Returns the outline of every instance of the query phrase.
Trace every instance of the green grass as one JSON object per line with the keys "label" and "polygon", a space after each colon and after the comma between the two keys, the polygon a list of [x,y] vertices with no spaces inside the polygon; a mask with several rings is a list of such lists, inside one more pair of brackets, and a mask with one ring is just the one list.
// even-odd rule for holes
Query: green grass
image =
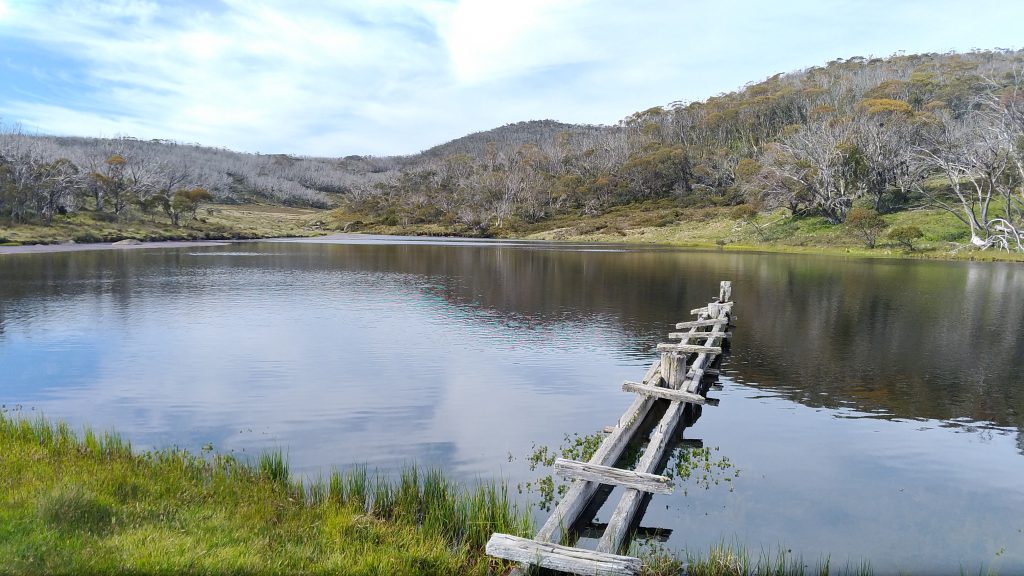
{"label": "green grass", "polygon": [[364,466],[333,473],[323,481],[303,483],[289,478],[287,459],[280,453],[265,454],[252,464],[214,453],[201,457],[177,449],[137,454],[114,433],[75,435],[66,425],[0,415],[0,574],[187,573],[234,573],[257,574],[310,573],[353,574],[485,574],[498,565],[483,554],[483,546],[493,531],[529,536],[532,531],[528,514],[510,502],[505,485],[489,481],[470,488],[451,482],[438,471],[409,467],[395,480],[368,473]]}

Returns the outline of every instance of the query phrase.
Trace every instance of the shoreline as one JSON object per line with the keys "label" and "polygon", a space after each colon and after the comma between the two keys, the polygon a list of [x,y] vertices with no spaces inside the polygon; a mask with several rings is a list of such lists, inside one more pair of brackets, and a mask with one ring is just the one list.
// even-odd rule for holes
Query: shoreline
{"label": "shoreline", "polygon": [[841,247],[733,244],[719,245],[696,242],[687,243],[648,241],[630,241],[624,237],[608,238],[588,236],[554,239],[536,238],[537,234],[484,238],[460,235],[416,234],[414,230],[406,234],[392,234],[376,232],[333,232],[312,236],[271,236],[256,238],[213,240],[179,240],[100,243],[76,243],[9,245],[0,245],[0,255],[59,253],[70,252],[223,246],[257,241],[328,243],[334,239],[348,239],[358,243],[382,243],[429,242],[494,244],[498,245],[511,243],[603,246],[620,246],[730,253],[776,254],[894,260],[964,262],[984,262],[1024,264],[1024,255],[1000,252],[967,251],[960,253],[930,251],[902,252],[886,249],[873,250]]}
{"label": "shoreline", "polygon": [[[887,227],[916,226],[926,235],[910,249],[880,234],[875,247],[869,248],[843,225],[829,225],[820,217],[790,217],[780,211],[762,215],[758,225],[736,218],[728,207],[682,208],[661,200],[636,205],[620,206],[595,216],[561,215],[533,224],[481,231],[458,226],[426,222],[386,225],[363,215],[336,210],[300,209],[258,204],[210,205],[192,227],[179,228],[157,218],[114,224],[96,219],[94,213],[65,217],[48,226],[34,224],[0,227],[0,255],[24,253],[49,253],[73,251],[220,245],[248,241],[329,242],[338,236],[357,243],[434,242],[467,243],[535,243],[609,245],[669,249],[775,254],[806,254],[832,257],[911,260],[1024,262],[1024,253],[1010,253],[991,250],[981,251],[963,245],[963,230],[951,215],[939,210],[914,210],[884,215]],[[126,240],[130,244],[110,244]]]}

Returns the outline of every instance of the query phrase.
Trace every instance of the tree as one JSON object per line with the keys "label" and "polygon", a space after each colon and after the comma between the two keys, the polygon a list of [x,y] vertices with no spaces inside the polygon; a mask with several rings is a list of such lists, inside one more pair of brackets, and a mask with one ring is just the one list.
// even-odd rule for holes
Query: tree
{"label": "tree", "polygon": [[772,148],[762,161],[776,192],[788,195],[787,202],[794,212],[802,206],[822,215],[831,223],[836,224],[845,220],[847,211],[860,192],[859,188],[865,175],[865,160],[861,150],[856,143],[853,123],[847,119],[829,119],[798,127]]}
{"label": "tree", "polygon": [[173,195],[168,204],[167,210],[173,225],[180,226],[180,219],[182,215],[187,215],[189,221],[195,218],[198,209],[201,203],[210,201],[212,197],[208,191],[202,188],[195,188],[191,189],[179,189]]}
{"label": "tree", "polygon": [[1013,161],[1013,146],[1004,133],[991,129],[991,125],[982,114],[976,113],[959,118],[944,115],[927,145],[916,149],[915,154],[919,162],[919,169],[925,172],[936,171],[944,176],[947,186],[939,188],[925,187],[918,183],[914,186],[933,205],[949,212],[970,228],[971,244],[983,250],[995,246],[1008,251],[1013,250],[1024,251],[1024,236],[1011,210],[1012,200],[1007,202],[1005,213],[999,214],[992,203],[1000,197],[1011,197],[1015,180],[1009,170]]}
{"label": "tree", "polygon": [[857,145],[863,156],[863,174],[862,183],[864,194],[872,198],[875,210],[879,212],[887,211],[905,202],[912,183],[912,146],[917,137],[917,129],[911,118],[913,113],[910,105],[903,101],[887,99],[868,99],[861,102],[860,109],[863,113],[856,120],[855,138]]}
{"label": "tree", "polygon": [[123,215],[126,209],[133,201],[138,199],[137,193],[140,182],[129,168],[129,161],[125,156],[119,153],[113,153],[103,161],[103,166],[100,170],[94,171],[91,175],[95,185],[96,203],[96,211],[102,211],[103,207],[102,199],[109,199],[113,213],[117,216]]}
{"label": "tree", "polygon": [[36,209],[47,224],[51,224],[54,214],[66,211],[74,198],[74,193],[79,184],[79,170],[71,161],[65,158],[61,158],[51,162],[46,162],[38,164],[35,169],[36,191]]}
{"label": "tree", "polygon": [[674,192],[683,195],[689,192],[693,178],[690,159],[684,147],[680,145],[672,146],[657,146],[643,153],[633,156],[622,165],[620,172],[636,199],[662,197]]}

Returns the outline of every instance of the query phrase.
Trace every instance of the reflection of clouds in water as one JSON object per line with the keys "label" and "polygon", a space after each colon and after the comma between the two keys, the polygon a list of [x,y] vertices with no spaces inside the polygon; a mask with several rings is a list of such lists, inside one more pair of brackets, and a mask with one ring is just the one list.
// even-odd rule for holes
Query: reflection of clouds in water
{"label": "reflection of clouds in water", "polygon": [[[303,273],[301,284],[276,269],[233,268],[226,271],[184,274],[175,282],[141,280],[128,302],[88,293],[69,303],[69,310],[84,309],[76,334],[88,336],[82,349],[95,363],[80,371],[76,382],[52,381],[36,403],[48,413],[104,428],[115,426],[143,447],[176,445],[194,448],[210,441],[221,450],[249,453],[270,447],[286,447],[294,469],[312,471],[359,462],[389,468],[414,460],[462,471],[468,477],[493,474],[511,451],[519,457],[534,439],[547,439],[588,422],[569,422],[557,416],[567,403],[593,407],[600,393],[572,400],[585,377],[601,383],[618,398],[614,382],[605,382],[607,356],[614,355],[615,331],[603,322],[587,324],[588,338],[562,338],[562,334],[580,334],[580,325],[522,323],[451,303],[435,295],[438,284],[413,275],[325,270]],[[52,334],[51,346],[68,346],[55,318],[43,319],[26,331]],[[505,447],[496,451],[489,446],[500,437]]]}

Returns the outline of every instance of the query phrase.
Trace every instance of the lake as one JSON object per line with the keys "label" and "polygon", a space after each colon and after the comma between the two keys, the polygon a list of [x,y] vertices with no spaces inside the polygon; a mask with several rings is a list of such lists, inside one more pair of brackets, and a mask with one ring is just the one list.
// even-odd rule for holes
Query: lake
{"label": "lake", "polygon": [[[501,476],[514,486],[541,476],[525,460],[535,445],[557,447],[567,433],[589,434],[615,422],[632,399],[620,383],[640,378],[673,325],[718,293],[719,280],[732,280],[737,327],[723,367],[721,406],[708,408],[687,435],[728,458],[741,473],[733,480],[654,496],[641,526],[673,530],[665,546],[700,551],[719,542],[742,544],[755,555],[781,548],[803,555],[809,565],[828,554],[833,568],[870,559],[876,573],[973,573],[990,568],[1001,574],[1024,573],[1024,268],[1018,264],[908,261],[681,250],[644,247],[341,236],[317,239],[238,243],[229,245],[0,255],[0,403],[8,410],[121,432],[137,449],[208,446],[246,458],[275,447],[286,451],[293,473],[314,477],[361,462],[389,473],[410,462],[439,467],[464,482]],[[597,516],[606,520],[617,496]]]}

